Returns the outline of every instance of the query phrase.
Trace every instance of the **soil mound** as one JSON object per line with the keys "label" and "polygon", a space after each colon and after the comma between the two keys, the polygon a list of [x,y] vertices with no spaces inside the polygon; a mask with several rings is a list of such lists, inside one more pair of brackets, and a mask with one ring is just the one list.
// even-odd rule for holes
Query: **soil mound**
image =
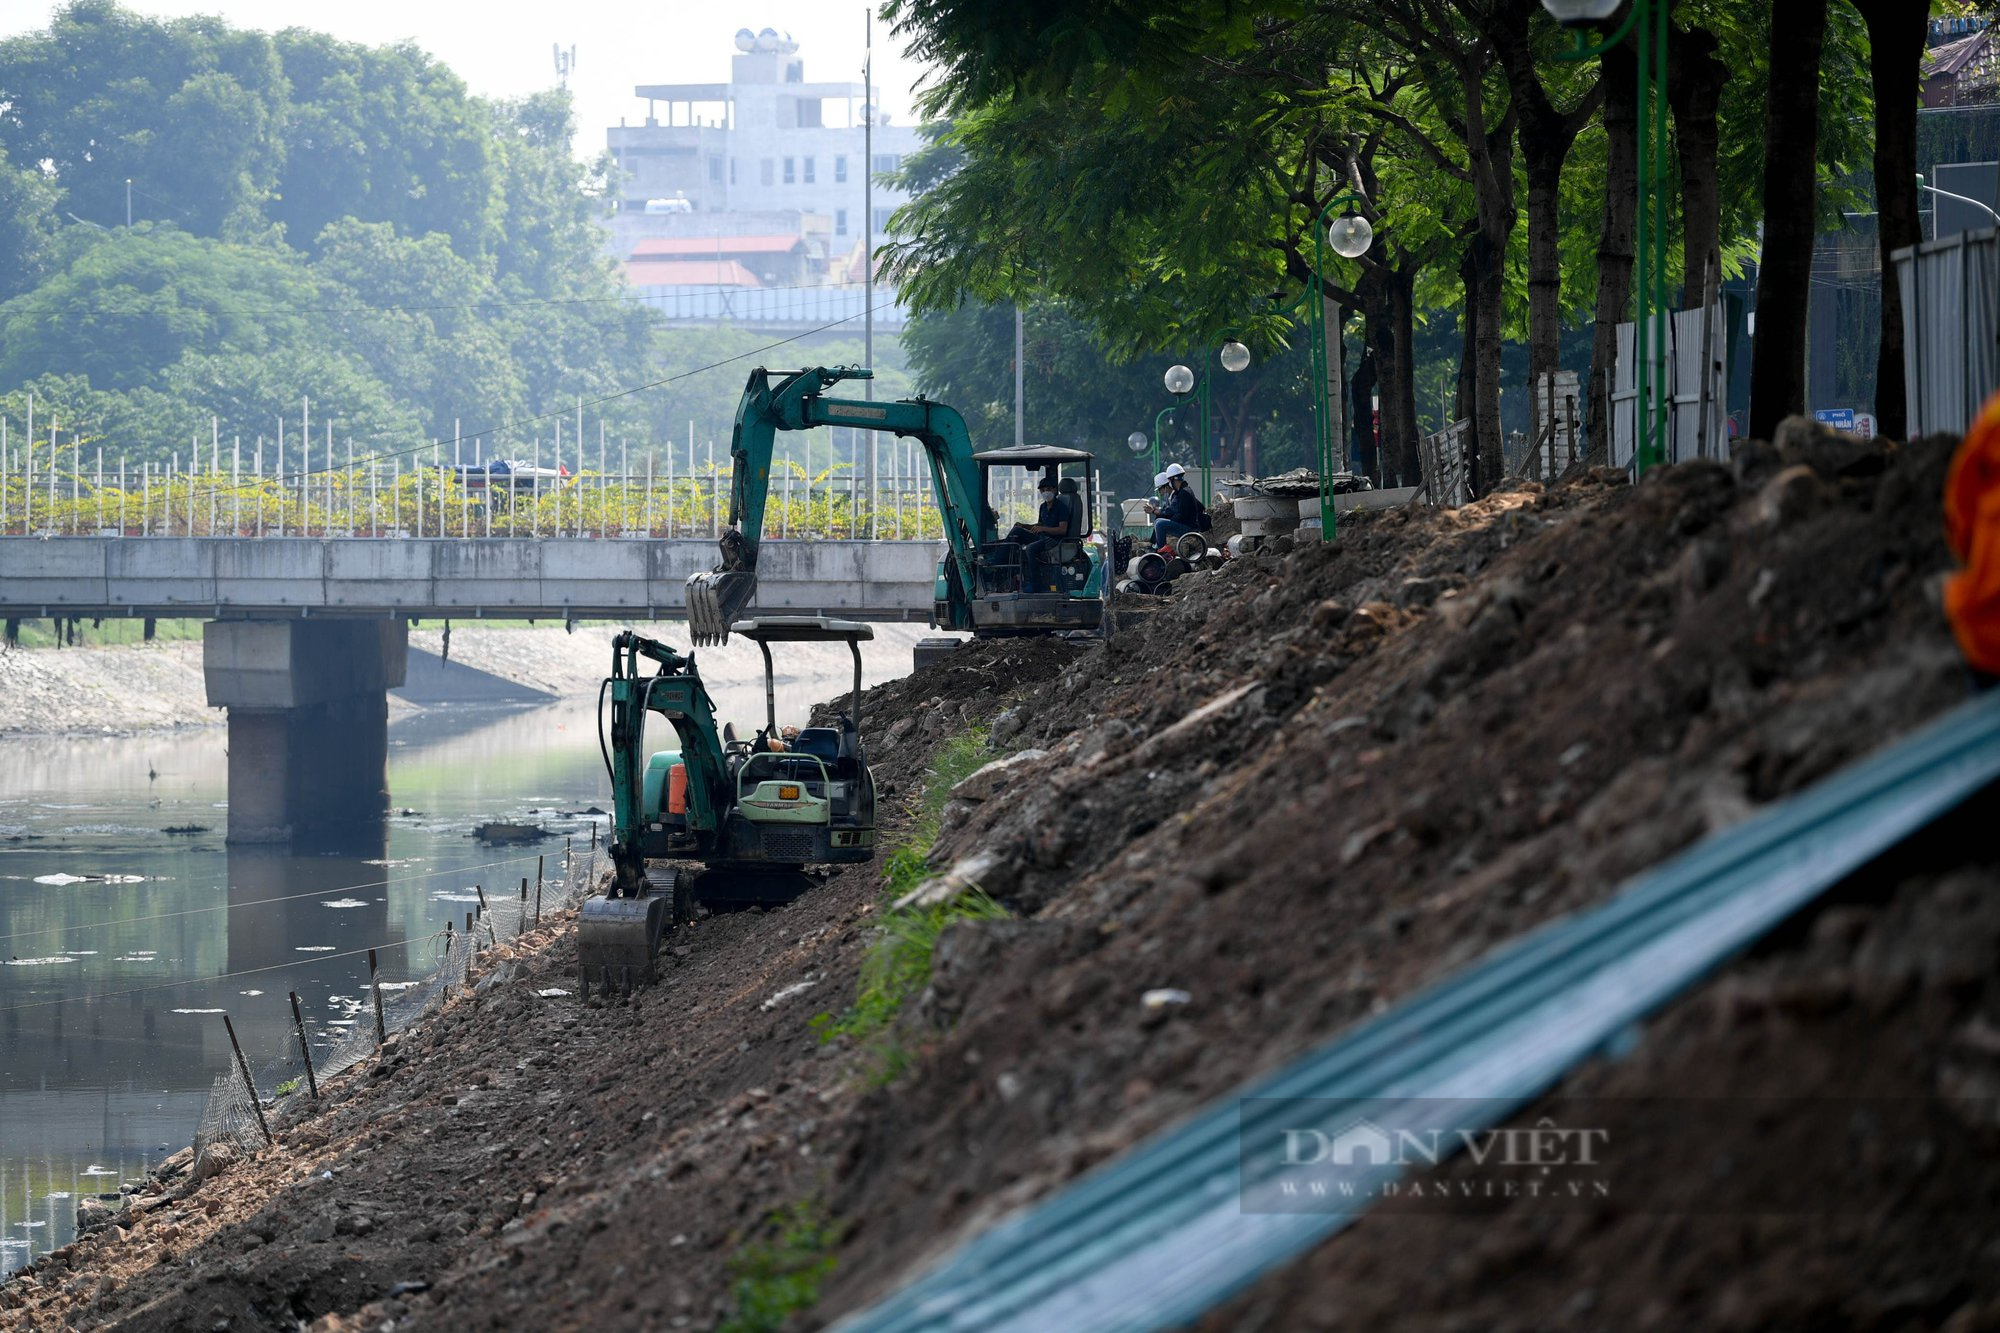
{"label": "soil mound", "polygon": [[[850,1005],[881,915],[882,867],[855,868],[783,911],[709,918],[676,939],[663,982],[626,1002],[585,1006],[559,991],[575,956],[566,928],[498,967],[512,972],[405,1039],[377,1072],[344,1081],[330,1110],[173,1205],[174,1233],[85,1241],[0,1295],[0,1327],[99,1322],[132,1329],[293,1327],[505,1328],[531,1309],[544,1327],[707,1327],[748,1312],[772,1273],[825,1287],[808,1323],[850,1310],[977,1227],[1525,928],[1601,899],[1629,874],[1819,777],[1963,697],[1966,685],[1930,588],[1947,561],[1936,512],[1949,445],[1741,453],[1739,468],[1686,464],[1632,487],[1601,473],[1547,491],[1529,484],[1456,511],[1400,510],[1344,516],[1338,540],[1196,573],[1112,642],[977,641],[923,672],[869,691],[864,712],[894,845],[927,819],[916,795],[944,743],[984,726],[997,767],[965,780],[942,811],[930,865],[981,887],[1012,917],[945,926],[925,991],[895,1022],[907,1061],[893,1079],[868,1078],[861,1044],[812,1021]],[[1714,1032],[1747,1071],[1798,1007],[1775,996],[1845,967],[1816,1060],[1907,1045],[1908,1070],[1936,1069],[1944,1043],[1971,1088],[1999,1045],[1969,1027],[1993,986],[1932,955],[1993,957],[1990,897],[1955,847],[1945,866],[1874,902],[1860,926],[1808,927],[1717,983],[1749,988],[1669,1014],[1633,1061],[1584,1075],[1637,1094],[1739,1087],[1699,1042]],[[1316,1309],[1354,1310],[1356,1284],[1380,1283],[1374,1322],[1547,1324],[1552,1301],[1644,1322],[1618,1294],[1673,1286],[1664,1326],[1717,1323],[1723,1290],[1755,1293],[1760,1254],[1814,1255],[1814,1290],[1838,1303],[1872,1279],[1810,1234],[1682,1250],[1630,1218],[1615,1241],[1530,1218],[1507,1230],[1431,1302],[1396,1308],[1454,1241],[1447,1218],[1421,1246],[1400,1225],[1365,1226],[1274,1278],[1216,1325],[1310,1326]],[[1983,1292],[1971,1236],[1932,1255],[1918,1317]],[[1990,1180],[1993,1163],[1962,1124],[1939,1160]],[[1899,1037],[1896,1014],[1853,998],[1894,989],[1935,1016]],[[1913,1204],[1884,1195],[1871,1227],[1897,1227]],[[1146,1006],[1156,988],[1186,991],[1186,1004]]]}

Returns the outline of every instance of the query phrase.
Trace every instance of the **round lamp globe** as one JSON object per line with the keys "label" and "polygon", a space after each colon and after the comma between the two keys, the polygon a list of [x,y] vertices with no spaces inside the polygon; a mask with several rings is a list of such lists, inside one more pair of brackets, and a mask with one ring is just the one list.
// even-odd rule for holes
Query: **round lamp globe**
{"label": "round lamp globe", "polygon": [[1373,232],[1371,224],[1364,218],[1357,215],[1350,215],[1336,220],[1328,226],[1327,241],[1337,254],[1344,258],[1355,259],[1365,254],[1372,244]]}

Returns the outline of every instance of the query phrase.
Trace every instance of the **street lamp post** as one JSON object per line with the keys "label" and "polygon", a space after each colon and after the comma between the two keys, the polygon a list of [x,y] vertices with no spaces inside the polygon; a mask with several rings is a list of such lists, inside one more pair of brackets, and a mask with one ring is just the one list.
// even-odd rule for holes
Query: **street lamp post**
{"label": "street lamp post", "polygon": [[[1156,414],[1154,436],[1154,461],[1156,474],[1160,465],[1159,436],[1161,420],[1192,392],[1198,395],[1200,440],[1198,457],[1203,504],[1212,503],[1212,462],[1210,452],[1212,436],[1210,386],[1214,367],[1205,363],[1198,384],[1193,371],[1183,364],[1172,365],[1164,374],[1164,386],[1176,399],[1176,404]],[[1249,366],[1251,355],[1246,345],[1232,338],[1222,342],[1216,357],[1224,370],[1232,374],[1239,373]]]}
{"label": "street lamp post", "polygon": [[1354,213],[1330,222],[1331,211],[1342,205],[1364,203],[1358,194],[1343,193],[1326,202],[1313,227],[1315,256],[1313,289],[1308,292],[1315,403],[1315,417],[1322,541],[1331,540],[1336,532],[1332,475],[1344,469],[1346,423],[1344,343],[1337,319],[1330,342],[1326,316],[1325,247],[1330,244],[1342,258],[1357,259],[1372,245],[1373,229],[1364,217]]}
{"label": "street lamp post", "polygon": [[1593,46],[1582,29],[1611,18],[1621,0],[1541,0],[1545,9],[1563,26],[1576,31],[1575,48],[1556,57],[1569,63],[1599,57],[1634,33],[1638,71],[1636,132],[1639,150],[1635,247],[1635,472],[1639,475],[1666,462],[1670,427],[1665,366],[1668,303],[1666,292],[1668,108],[1666,104],[1668,0],[1631,0],[1629,13],[1617,29]]}

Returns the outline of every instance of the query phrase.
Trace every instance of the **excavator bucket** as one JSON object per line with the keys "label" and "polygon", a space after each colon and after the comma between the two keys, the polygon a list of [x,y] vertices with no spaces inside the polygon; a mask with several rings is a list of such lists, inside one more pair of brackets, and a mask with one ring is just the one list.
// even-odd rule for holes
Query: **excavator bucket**
{"label": "excavator bucket", "polygon": [[655,960],[663,934],[685,913],[684,892],[677,883],[676,871],[665,867],[648,872],[645,887],[635,896],[594,896],[586,900],[578,916],[577,937],[579,977],[586,996],[594,982],[609,994],[655,980]]}
{"label": "excavator bucket", "polygon": [[756,591],[755,571],[732,569],[690,576],[686,585],[686,599],[691,640],[697,646],[719,645],[727,642],[730,626],[738,620]]}

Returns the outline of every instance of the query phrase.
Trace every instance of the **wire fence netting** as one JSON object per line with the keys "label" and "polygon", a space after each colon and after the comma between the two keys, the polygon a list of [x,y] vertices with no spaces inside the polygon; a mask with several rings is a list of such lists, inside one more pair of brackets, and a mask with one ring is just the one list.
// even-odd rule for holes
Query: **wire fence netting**
{"label": "wire fence netting", "polygon": [[[426,937],[398,942],[407,949],[412,973],[424,961],[435,962],[425,976],[398,982],[375,980],[355,1013],[331,1022],[342,1034],[330,1049],[315,1046],[312,1057],[313,1076],[323,1083],[359,1063],[376,1052],[381,1036],[403,1032],[439,1008],[455,989],[464,990],[474,958],[482,951],[523,936],[536,925],[536,897],[504,892],[488,896],[468,932],[460,923]],[[304,1059],[295,1041],[285,1052],[251,1071],[262,1106],[262,1117],[237,1067],[217,1076],[209,1091],[193,1142],[195,1172],[220,1144],[247,1156],[265,1146],[264,1123],[285,1114],[310,1095]],[[611,863],[602,845],[573,851],[566,865],[540,887],[540,915],[579,906]],[[377,1031],[375,1002],[380,997],[381,1035]],[[283,995],[265,998],[289,1006]]]}

